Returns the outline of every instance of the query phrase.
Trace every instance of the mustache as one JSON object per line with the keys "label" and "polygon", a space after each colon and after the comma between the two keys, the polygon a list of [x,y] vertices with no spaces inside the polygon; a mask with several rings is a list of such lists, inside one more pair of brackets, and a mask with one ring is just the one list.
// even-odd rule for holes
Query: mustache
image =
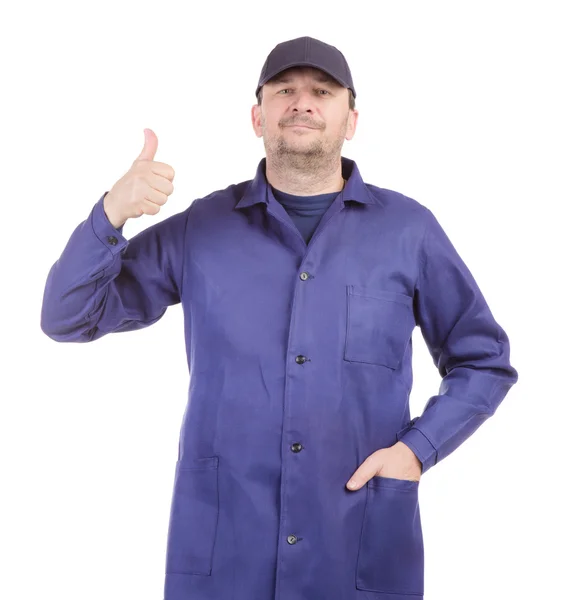
{"label": "mustache", "polygon": [[321,127],[309,121],[299,121],[295,120],[290,122],[284,123],[281,125],[285,126],[302,125],[313,128],[317,129]]}

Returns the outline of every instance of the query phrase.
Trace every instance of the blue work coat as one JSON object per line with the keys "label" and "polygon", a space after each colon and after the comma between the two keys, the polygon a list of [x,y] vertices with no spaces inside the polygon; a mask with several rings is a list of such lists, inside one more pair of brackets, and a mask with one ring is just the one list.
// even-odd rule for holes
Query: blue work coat
{"label": "blue work coat", "polygon": [[[261,159],[254,178],[196,199],[184,210],[148,227],[129,240],[107,220],[102,196],[75,230],[46,278],[40,328],[58,342],[92,342],[109,333],[133,331],[157,323],[170,305],[182,304],[190,378],[174,476],[166,556],[164,600],[420,600],[424,592],[424,549],[418,497],[420,482],[377,476],[357,491],[348,491],[345,483],[369,455],[402,439],[421,461],[424,473],[458,447],[494,412],[518,377],[510,363],[508,336],[494,318],[472,275],[430,209],[408,196],[364,182],[355,161],[342,157],[342,172],[348,183],[323,215],[308,245],[272,191],[265,174],[266,158]],[[430,397],[421,415],[411,418],[409,403],[412,381],[412,333],[418,325],[442,380],[438,393]]]}

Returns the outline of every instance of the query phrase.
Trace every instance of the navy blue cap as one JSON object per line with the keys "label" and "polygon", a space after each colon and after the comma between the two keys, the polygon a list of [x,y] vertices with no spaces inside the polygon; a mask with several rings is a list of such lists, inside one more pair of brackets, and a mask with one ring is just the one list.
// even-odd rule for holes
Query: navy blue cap
{"label": "navy blue cap", "polygon": [[351,89],[353,96],[356,97],[350,70],[344,55],[335,47],[314,38],[305,36],[282,42],[275,46],[268,56],[263,66],[256,91],[256,96],[258,96],[260,89],[266,82],[279,73],[294,66],[310,66],[324,71],[336,80],[343,86]]}

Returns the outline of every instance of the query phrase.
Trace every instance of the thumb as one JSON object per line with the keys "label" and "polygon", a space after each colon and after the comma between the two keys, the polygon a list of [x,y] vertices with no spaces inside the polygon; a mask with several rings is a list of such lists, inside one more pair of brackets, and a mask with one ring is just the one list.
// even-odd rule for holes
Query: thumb
{"label": "thumb", "polygon": [[144,129],[145,141],[143,149],[139,155],[135,160],[153,160],[157,151],[158,141],[156,134],[150,129]]}

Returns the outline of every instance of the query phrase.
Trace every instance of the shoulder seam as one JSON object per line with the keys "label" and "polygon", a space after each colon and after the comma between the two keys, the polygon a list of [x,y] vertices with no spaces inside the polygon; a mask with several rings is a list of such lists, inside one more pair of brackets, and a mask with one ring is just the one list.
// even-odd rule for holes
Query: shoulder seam
{"label": "shoulder seam", "polygon": [[418,264],[419,262],[418,276],[415,287],[418,288],[421,280],[421,275],[423,268],[427,262],[427,256],[424,252],[424,246],[428,231],[430,222],[431,211],[426,207],[422,205],[424,210],[424,215],[426,215],[427,220],[420,240],[418,252]]}
{"label": "shoulder seam", "polygon": [[185,269],[186,251],[187,241],[186,243],[188,224],[188,219],[191,211],[194,205],[198,199],[194,199],[186,210],[186,215],[184,228],[183,243],[183,255],[181,265],[181,273],[180,284],[179,297],[182,304],[182,295],[184,287],[184,275]]}

